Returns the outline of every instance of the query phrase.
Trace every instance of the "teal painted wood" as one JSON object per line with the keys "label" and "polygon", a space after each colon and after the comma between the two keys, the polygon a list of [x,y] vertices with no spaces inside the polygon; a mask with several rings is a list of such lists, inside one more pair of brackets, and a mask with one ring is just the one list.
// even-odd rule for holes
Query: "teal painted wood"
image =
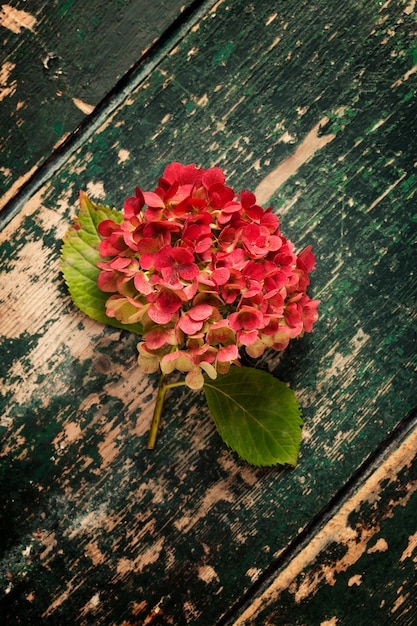
{"label": "teal painted wood", "polygon": [[4,4],[0,10],[0,40],[2,48],[0,66],[0,122],[2,141],[0,151],[0,208],[8,201],[39,164],[48,157],[52,149],[64,140],[85,118],[133,65],[138,62],[143,54],[172,24],[184,10],[192,4],[192,0],[164,0],[133,2],[122,0],[111,2],[68,0],[53,2],[41,0],[29,4],[23,0],[18,0],[10,4]]}
{"label": "teal painted wood", "polygon": [[252,603],[240,618],[233,622],[235,626],[272,624],[276,626],[322,624],[343,626],[353,624],[415,624],[417,613],[415,589],[416,579],[417,537],[415,514],[417,503],[417,461],[416,454],[417,430],[413,431],[409,437],[374,473],[362,487],[312,540],[298,557],[294,558],[261,595],[260,599]]}
{"label": "teal painted wood", "polygon": [[[286,3],[278,12],[265,0],[252,3],[220,2],[153,72],[4,229],[1,236],[2,416],[2,535],[3,615],[18,623],[35,624],[90,623],[215,624],[269,566],[415,404],[416,356],[414,256],[416,183],[411,140],[416,131],[413,43],[414,17],[406,3],[361,3],[341,9],[339,3]],[[273,356],[262,363],[293,386],[302,404],[306,424],[300,462],[296,470],[250,468],[222,446],[200,395],[177,390],[168,396],[162,431],[154,452],[144,449],[157,382],[136,369],[135,337],[96,325],[73,308],[59,273],[59,250],[68,222],[75,211],[79,188],[118,207],[137,185],[153,187],[165,164],[174,159],[224,167],[234,188],[257,189],[266,206],[270,197],[282,220],[282,231],[302,246],[312,241],[318,258],[312,293],[323,301],[316,331],[293,345],[280,360]]]}

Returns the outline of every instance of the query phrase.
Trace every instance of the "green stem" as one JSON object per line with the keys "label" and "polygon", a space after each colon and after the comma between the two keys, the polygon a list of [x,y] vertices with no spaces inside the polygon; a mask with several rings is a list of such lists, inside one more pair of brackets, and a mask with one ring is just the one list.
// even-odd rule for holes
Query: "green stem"
{"label": "green stem", "polygon": [[147,449],[154,449],[157,437],[166,393],[168,389],[180,386],[185,385],[185,381],[181,381],[169,384],[165,383],[165,375],[161,374],[159,384],[158,392],[156,402],[150,430],[147,443]]}

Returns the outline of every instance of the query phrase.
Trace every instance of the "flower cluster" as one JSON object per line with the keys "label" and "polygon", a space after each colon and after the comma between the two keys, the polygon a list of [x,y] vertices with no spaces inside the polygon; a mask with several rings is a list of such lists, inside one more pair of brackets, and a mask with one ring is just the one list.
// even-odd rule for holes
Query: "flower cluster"
{"label": "flower cluster", "polygon": [[239,349],[244,346],[249,356],[258,357],[268,348],[283,351],[291,339],[311,330],[318,317],[318,301],[310,299],[306,292],[315,259],[310,246],[296,256],[294,245],[281,234],[279,220],[270,207],[265,210],[257,204],[254,193],[243,190],[239,196],[225,184],[225,174],[218,168],[203,169],[174,162],[168,165],[154,192],[144,192],[137,186],[135,195],[125,200],[121,224],[107,219],[99,224],[98,231],[101,237],[98,287],[110,295],[106,303],[106,314],[125,324],[140,322],[143,327],[143,340],[138,344],[139,364],[146,373],[161,370],[166,375],[175,370],[186,372],[186,384],[195,389],[203,386],[203,373],[214,379],[218,373],[227,373],[232,363],[239,364]]}

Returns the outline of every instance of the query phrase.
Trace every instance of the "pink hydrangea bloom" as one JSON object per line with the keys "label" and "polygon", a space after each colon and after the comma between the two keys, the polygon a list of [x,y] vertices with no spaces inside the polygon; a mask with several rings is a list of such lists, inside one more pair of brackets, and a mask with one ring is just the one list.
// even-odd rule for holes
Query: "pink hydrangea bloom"
{"label": "pink hydrangea bloom", "polygon": [[143,191],[136,186],[135,195],[125,200],[121,225],[107,219],[99,224],[98,231],[101,237],[98,287],[109,295],[106,305],[107,314],[125,324],[141,322],[143,326],[143,340],[138,344],[139,364],[145,372],[161,371],[165,374],[177,370],[185,373],[186,383],[193,388],[201,388],[205,374],[214,379],[219,373],[227,373],[232,363],[239,365],[239,349],[244,348],[251,357],[260,357],[267,348],[284,350],[291,339],[311,331],[318,318],[318,300],[312,300],[306,292],[315,260],[310,245],[298,255],[294,252],[294,245],[281,234],[279,219],[269,206],[266,210],[257,205],[255,195],[243,189],[238,195],[225,184],[225,175],[219,167],[205,169],[174,162],[167,166],[154,191]]}

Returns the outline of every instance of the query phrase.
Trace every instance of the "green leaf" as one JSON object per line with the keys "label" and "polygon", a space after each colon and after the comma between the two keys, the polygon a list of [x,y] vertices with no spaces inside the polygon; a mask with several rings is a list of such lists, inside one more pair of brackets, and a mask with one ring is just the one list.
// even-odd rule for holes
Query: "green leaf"
{"label": "green leaf", "polygon": [[232,366],[229,373],[204,383],[204,389],[209,408],[220,435],[226,444],[251,464],[258,466],[270,466],[278,463],[296,466],[301,440],[301,428],[303,423],[299,406],[293,391],[271,374],[258,369]]}
{"label": "green leaf", "polygon": [[96,264],[100,260],[99,249],[101,238],[97,230],[98,225],[102,220],[110,219],[119,224],[123,218],[120,212],[107,206],[93,203],[83,191],[80,196],[80,211],[64,237],[61,258],[61,266],[63,275],[73,301],[80,310],[91,318],[99,322],[123,329],[142,334],[142,327],[139,323],[127,325],[107,316],[105,304],[110,294],[104,293],[98,288],[97,281],[100,270]]}

